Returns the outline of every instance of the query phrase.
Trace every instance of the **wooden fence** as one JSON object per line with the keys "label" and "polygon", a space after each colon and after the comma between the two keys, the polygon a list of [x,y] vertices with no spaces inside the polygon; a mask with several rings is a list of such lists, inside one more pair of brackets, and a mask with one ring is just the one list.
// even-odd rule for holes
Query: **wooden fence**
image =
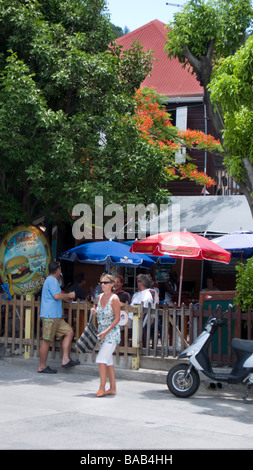
{"label": "wooden fence", "polygon": [[[35,355],[39,356],[39,352],[41,337],[40,298],[35,300],[34,296],[18,297],[15,294],[11,300],[5,300],[0,297],[0,346],[4,346],[8,350],[9,354],[16,355],[23,355],[27,358]],[[63,302],[63,312],[64,318],[74,329],[74,336],[71,349],[76,352],[75,345],[83,330],[89,318],[91,305],[87,302]],[[132,331],[126,326],[121,328],[121,343],[116,350],[116,359],[118,362],[121,355],[126,363],[130,357],[137,357],[139,348],[139,338],[135,341],[136,346],[132,344]],[[56,351],[61,349],[61,345],[59,340],[54,340],[50,347],[52,356],[54,359]],[[127,306],[127,312],[131,311],[138,319],[137,323],[140,321],[139,308]]]}
{"label": "wooden fence", "polygon": [[[207,311],[200,305],[197,309],[192,305],[187,309],[183,304],[182,308],[163,306],[152,310],[151,305],[147,308],[140,306],[131,307],[126,303],[124,311],[133,313],[133,323],[121,327],[121,342],[116,349],[116,361],[119,362],[120,358],[127,364],[130,358],[133,368],[138,368],[140,356],[154,356],[158,358],[175,357],[192,342],[202,330],[208,317],[212,313],[211,308]],[[41,338],[40,301],[32,296],[20,297],[14,296],[12,300],[3,300],[0,296],[0,347],[4,346],[10,354],[23,355],[27,358],[35,355],[39,356],[39,350]],[[211,359],[219,363],[232,363],[234,359],[230,344],[233,337],[244,337],[251,340],[251,311],[244,315],[238,308],[234,313],[230,306],[226,312],[222,312],[220,308],[214,313],[225,318],[225,327],[219,329],[210,353]],[[88,302],[81,302],[63,303],[65,320],[73,327],[75,333],[71,350],[75,351],[75,345],[88,320],[91,306]],[[57,350],[60,350],[60,340],[54,340],[51,346],[51,353],[53,358]],[[95,351],[92,357],[95,358]]]}

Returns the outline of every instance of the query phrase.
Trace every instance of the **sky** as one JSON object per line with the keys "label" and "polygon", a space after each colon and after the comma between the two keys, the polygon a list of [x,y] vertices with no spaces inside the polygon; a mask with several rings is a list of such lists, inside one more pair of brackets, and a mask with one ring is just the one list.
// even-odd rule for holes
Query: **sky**
{"label": "sky", "polygon": [[179,1],[179,2],[171,0],[171,3],[177,6],[170,5],[166,5],[166,0],[107,0],[107,5],[111,23],[124,29],[126,25],[131,32],[147,23],[156,19],[161,21],[167,24],[168,22],[173,20],[173,16],[179,9],[178,4],[183,4],[183,0]]}

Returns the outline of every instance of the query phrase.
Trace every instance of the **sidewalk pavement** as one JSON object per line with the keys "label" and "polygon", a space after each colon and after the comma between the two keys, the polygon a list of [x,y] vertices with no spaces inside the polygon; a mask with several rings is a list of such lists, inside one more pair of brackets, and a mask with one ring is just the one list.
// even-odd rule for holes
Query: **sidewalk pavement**
{"label": "sidewalk pavement", "polygon": [[[142,382],[162,384],[167,385],[167,376],[169,369],[179,362],[183,362],[173,358],[168,358],[167,362],[168,366],[167,370],[162,369],[152,368],[140,368],[136,370],[115,365],[115,370],[116,380],[119,379]],[[99,378],[98,367],[96,363],[82,363],[78,366],[71,367],[67,369],[62,368],[59,356],[56,359],[48,358],[48,365],[52,368],[64,373],[72,374],[94,376]],[[3,362],[27,368],[36,372],[38,366],[39,358],[31,357],[28,359],[18,356],[5,356],[1,358],[0,355],[0,364]],[[200,378],[201,384],[208,388],[213,381],[200,372]],[[231,369],[224,367],[220,368],[216,368],[215,370],[223,373],[228,373]],[[231,384],[230,388],[233,388]]]}
{"label": "sidewalk pavement", "polygon": [[[115,371],[116,379],[122,379],[134,381],[147,382],[155,383],[166,384],[166,378],[168,371],[151,369],[147,369],[141,368],[137,370],[122,367],[115,365]],[[69,374],[86,375],[95,376],[99,378],[98,368],[97,364],[93,364],[85,363],[64,370],[61,366],[60,358],[59,357],[55,359],[49,358],[48,360],[48,364],[51,368],[55,369],[59,372],[64,372]],[[38,364],[39,362],[39,358],[32,357],[28,359],[19,356],[19,357],[12,356],[10,357],[6,357],[0,358],[0,364],[2,362],[6,364],[19,365],[17,366],[28,368],[31,370],[37,371]],[[174,365],[175,361],[171,364]]]}
{"label": "sidewalk pavement", "polygon": [[[167,449],[197,449],[252,448],[252,430],[253,408],[242,403],[242,393],[237,393],[226,387],[222,390],[213,391],[202,381],[198,392],[190,400],[178,399],[169,392],[166,382],[166,371],[129,370],[116,368],[117,395],[97,398],[95,394],[99,387],[99,377],[97,365],[79,365],[66,370],[62,368],[59,360],[48,359],[48,365],[58,369],[57,374],[41,374],[37,372],[39,358],[24,359],[17,357],[8,357],[0,359],[0,450],[80,450],[83,456],[94,455],[89,449],[104,450],[118,450],[124,454],[123,449],[146,449],[146,454],[156,448],[156,455],[160,456],[160,449],[164,449],[169,456]],[[79,464],[74,453],[71,465]],[[64,464],[65,454],[61,452],[57,457],[62,459]],[[10,454],[10,458],[14,464],[15,454]],[[52,461],[49,455],[47,465]],[[40,454],[37,461],[42,463]]]}

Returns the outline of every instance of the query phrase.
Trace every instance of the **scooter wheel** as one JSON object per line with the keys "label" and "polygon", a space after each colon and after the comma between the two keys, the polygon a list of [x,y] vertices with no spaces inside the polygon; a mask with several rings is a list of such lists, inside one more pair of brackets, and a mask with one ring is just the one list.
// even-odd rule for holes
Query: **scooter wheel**
{"label": "scooter wheel", "polygon": [[183,398],[187,398],[193,395],[198,389],[200,384],[200,380],[198,372],[193,368],[188,372],[187,372],[189,368],[189,364],[182,363],[184,364],[178,364],[170,369],[167,375],[167,385],[171,393],[178,397]]}

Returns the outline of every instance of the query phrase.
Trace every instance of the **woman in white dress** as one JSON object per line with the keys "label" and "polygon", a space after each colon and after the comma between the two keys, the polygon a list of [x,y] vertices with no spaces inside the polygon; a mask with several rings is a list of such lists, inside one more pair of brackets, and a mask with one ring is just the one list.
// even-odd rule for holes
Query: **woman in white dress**
{"label": "woman in white dress", "polygon": [[[101,343],[100,349],[95,362],[98,364],[100,377],[100,387],[95,396],[101,397],[105,395],[116,395],[116,387],[115,372],[113,362],[113,353],[117,344],[120,342],[120,329],[119,325],[120,317],[120,302],[118,296],[113,293],[114,282],[114,276],[104,273],[100,279],[100,283],[102,290],[102,294],[99,295],[98,300],[97,308],[93,307],[93,314],[97,315],[98,327],[98,336]],[[106,392],[105,388],[107,375],[109,379],[110,387]]]}

